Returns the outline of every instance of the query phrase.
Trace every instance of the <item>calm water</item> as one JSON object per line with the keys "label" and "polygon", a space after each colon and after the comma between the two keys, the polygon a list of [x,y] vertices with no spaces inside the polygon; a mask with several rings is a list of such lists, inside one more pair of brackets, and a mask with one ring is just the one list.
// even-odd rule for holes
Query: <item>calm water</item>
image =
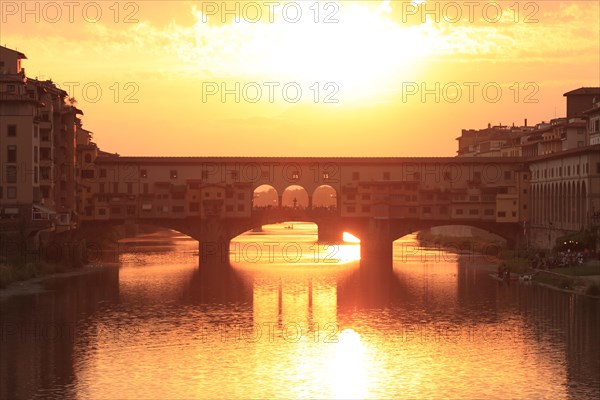
{"label": "calm water", "polygon": [[600,302],[532,286],[500,285],[489,277],[491,264],[481,256],[458,255],[415,247],[414,236],[397,241],[393,274],[370,274],[359,268],[358,246],[314,247],[315,236],[309,225],[295,224],[293,230],[270,226],[267,233],[246,235],[232,244],[231,269],[212,272],[197,269],[197,243],[178,236],[150,235],[124,246],[116,257],[119,265],[101,272],[48,283],[48,292],[1,300],[0,397],[6,398],[393,398],[600,398]]}

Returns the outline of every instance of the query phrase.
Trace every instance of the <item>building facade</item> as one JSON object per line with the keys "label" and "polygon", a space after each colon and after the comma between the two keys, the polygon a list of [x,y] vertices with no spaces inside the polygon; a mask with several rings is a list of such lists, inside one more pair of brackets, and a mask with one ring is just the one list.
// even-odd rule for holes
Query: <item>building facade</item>
{"label": "building facade", "polygon": [[531,220],[529,225],[531,229],[530,237],[533,245],[544,248],[551,248],[555,245],[558,238],[586,229],[594,228],[594,217],[600,210],[600,144],[573,149],[558,153],[542,156],[529,160],[528,164],[531,171]]}
{"label": "building facade", "polygon": [[31,79],[26,76],[20,62],[27,57],[19,52],[0,46],[0,166],[1,170],[0,189],[0,218],[7,219],[31,220],[42,219],[48,220],[58,229],[70,229],[76,227],[77,211],[77,193],[79,174],[77,168],[77,131],[82,129],[79,117],[82,113],[75,105],[66,92],[57,87],[53,82]]}

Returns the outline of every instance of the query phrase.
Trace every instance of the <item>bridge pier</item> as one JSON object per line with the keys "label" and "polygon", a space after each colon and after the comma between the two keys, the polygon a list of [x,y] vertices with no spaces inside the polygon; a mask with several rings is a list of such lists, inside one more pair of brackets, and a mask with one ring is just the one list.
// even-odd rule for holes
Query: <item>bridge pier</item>
{"label": "bridge pier", "polygon": [[215,218],[211,218],[202,221],[200,225],[198,234],[196,238],[199,242],[199,268],[212,267],[217,267],[228,264],[229,259],[229,249],[230,241],[234,236],[229,233],[227,222]]}
{"label": "bridge pier", "polygon": [[369,226],[365,233],[361,238],[361,266],[370,269],[375,269],[383,271],[389,271],[393,270],[393,238],[390,229],[390,221],[385,219],[374,219],[369,222]]}
{"label": "bridge pier", "polygon": [[327,224],[323,223],[318,226],[318,243],[343,243],[343,231],[338,228],[335,223]]}

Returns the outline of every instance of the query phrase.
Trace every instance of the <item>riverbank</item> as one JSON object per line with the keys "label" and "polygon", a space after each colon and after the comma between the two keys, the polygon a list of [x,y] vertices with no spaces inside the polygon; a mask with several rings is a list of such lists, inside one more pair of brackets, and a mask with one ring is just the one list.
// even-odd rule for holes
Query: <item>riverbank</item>
{"label": "riverbank", "polygon": [[471,237],[457,237],[442,235],[437,235],[424,231],[417,234],[417,239],[422,246],[438,246],[450,250],[468,250],[481,253],[490,258],[490,261],[500,264],[504,264],[511,272],[520,275],[530,275],[533,283],[560,291],[584,295],[594,298],[600,298],[600,260],[591,260],[581,265],[570,267],[555,268],[551,270],[535,269],[528,254],[520,254],[514,251],[507,249],[504,243],[487,238]]}
{"label": "riverbank", "polygon": [[0,289],[0,300],[10,297],[15,296],[37,294],[45,292],[44,282],[56,279],[62,279],[87,274],[100,272],[111,266],[106,265],[86,265],[81,267],[68,270],[61,272],[46,273],[46,274],[19,281],[15,281]]}
{"label": "riverbank", "polygon": [[584,295],[600,299],[600,261],[594,260],[581,265],[571,267],[557,268],[550,270],[535,270],[535,274],[531,280],[540,285],[567,292]]}

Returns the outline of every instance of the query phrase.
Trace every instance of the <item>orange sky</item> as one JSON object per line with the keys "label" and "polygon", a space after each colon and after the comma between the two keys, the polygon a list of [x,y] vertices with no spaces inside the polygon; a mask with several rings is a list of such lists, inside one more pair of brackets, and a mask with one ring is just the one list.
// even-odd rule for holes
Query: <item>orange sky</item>
{"label": "orange sky", "polygon": [[[532,123],[564,115],[564,92],[583,86],[600,86],[600,7],[598,1],[476,2],[471,7],[462,2],[427,2],[418,5],[402,1],[306,1],[262,7],[259,19],[256,6],[265,2],[227,1],[232,13],[222,21],[222,2],[169,2],[149,1],[127,2],[77,2],[71,10],[61,2],[33,2],[29,3],[1,1],[1,44],[26,53],[26,75],[51,80],[70,91],[84,111],[84,127],[93,131],[101,149],[126,155],[223,155],[454,156],[456,149],[455,139],[463,128],[483,128],[489,123],[521,124],[525,117]],[[221,98],[222,85],[234,91]],[[423,84],[433,92],[422,98]],[[493,103],[498,86],[503,91]],[[463,92],[457,100],[456,90]]]}

